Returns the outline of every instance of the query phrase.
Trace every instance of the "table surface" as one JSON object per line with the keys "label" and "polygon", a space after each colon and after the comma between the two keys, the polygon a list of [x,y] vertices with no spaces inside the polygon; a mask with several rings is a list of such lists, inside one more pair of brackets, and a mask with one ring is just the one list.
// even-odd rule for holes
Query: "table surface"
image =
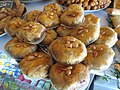
{"label": "table surface", "polygon": [[[34,10],[43,10],[44,5],[46,5],[52,2],[54,2],[54,0],[44,0],[46,1],[39,2],[35,3],[37,2],[30,3],[26,3],[27,8],[27,12]],[[100,18],[101,26],[107,26],[108,24],[107,20],[106,20],[108,17],[108,15],[105,10],[100,10],[100,13],[99,11],[97,12],[89,12],[91,13],[99,17]],[[11,39],[7,34],[1,37],[0,38],[0,50],[4,50],[4,48],[5,44]],[[94,75],[91,74],[91,78],[90,83],[91,83],[94,76]],[[88,14],[90,13],[88,12],[84,14]],[[88,88],[89,90],[89,86],[90,86],[89,84]]]}

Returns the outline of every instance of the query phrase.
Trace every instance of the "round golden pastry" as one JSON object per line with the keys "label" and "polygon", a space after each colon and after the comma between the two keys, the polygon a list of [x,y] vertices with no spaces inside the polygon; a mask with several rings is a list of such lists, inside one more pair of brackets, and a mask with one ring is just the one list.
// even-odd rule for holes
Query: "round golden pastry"
{"label": "round golden pastry", "polygon": [[[87,18],[85,15],[85,22],[81,25],[78,26],[74,28],[73,29],[70,35],[71,36],[73,36],[80,40],[86,45],[88,45],[94,42],[99,38],[100,30],[100,26],[99,22],[100,22],[99,18],[96,17],[96,16],[89,14],[88,16],[87,14]],[[89,15],[89,20],[88,18]],[[93,22],[92,20],[93,18]]]}
{"label": "round golden pastry", "polygon": [[57,3],[52,3],[50,4],[49,4],[45,6],[44,7],[44,11],[51,11],[59,16],[61,15],[63,10],[62,9]]}
{"label": "round golden pastry", "polygon": [[30,54],[25,57],[19,64],[20,69],[22,73],[28,76],[28,77],[36,79],[47,78],[49,70],[53,63],[52,58],[48,55],[42,52],[34,52]]}
{"label": "round golden pastry", "polygon": [[91,70],[92,71],[97,72],[105,70],[109,68],[112,63],[113,59],[115,55],[115,53],[112,48],[111,48],[106,45],[93,45],[95,44],[88,46],[87,51],[87,56],[83,62],[84,64],[89,66]]}
{"label": "round golden pastry", "polygon": [[7,42],[7,43],[4,48],[5,48],[5,49],[13,58],[20,59],[24,58],[25,56],[35,51],[36,51],[37,47],[37,45],[27,44],[29,43],[21,42],[17,39],[19,38],[14,37],[14,38]]}
{"label": "round golden pastry", "polygon": [[46,33],[45,37],[41,43],[42,44],[46,45],[50,44],[57,36],[57,32],[56,34],[55,30],[48,30],[44,32]]}
{"label": "round golden pastry", "polygon": [[27,14],[26,15],[25,19],[28,21],[37,21],[37,19],[39,15],[39,14],[42,12],[38,10],[35,10],[31,11]]}
{"label": "round golden pastry", "polygon": [[101,27],[100,30],[100,35],[98,39],[95,43],[96,44],[101,44],[104,45],[102,44],[107,45],[110,47],[114,46],[118,39],[117,38],[117,33],[111,28],[107,26],[103,26],[105,27]]}
{"label": "round golden pastry", "polygon": [[54,59],[60,63],[65,64],[77,64],[83,61],[84,59],[87,55],[87,51],[85,46],[84,43],[83,43],[79,40],[73,37],[69,36],[63,36],[65,37],[60,37],[56,39],[52,42],[50,44],[48,48],[50,52]]}
{"label": "round golden pastry", "polygon": [[8,36],[15,37],[16,35],[18,27],[19,28],[26,23],[26,21],[21,19],[22,18],[16,17],[18,18],[12,18],[14,19],[10,20],[5,29],[5,31],[10,35]]}
{"label": "round golden pastry", "polygon": [[40,23],[34,22],[28,22],[26,23],[21,27],[17,29],[17,31],[16,35],[20,41],[22,41],[33,44],[37,44],[41,42],[44,38],[45,35],[44,32],[46,28],[42,25]]}
{"label": "round golden pastry", "polygon": [[51,28],[56,27],[59,23],[59,19],[58,15],[53,12],[49,11],[45,11],[41,13],[38,17],[38,22],[39,22],[45,26],[47,28]]}
{"label": "round golden pastry", "polygon": [[65,26],[61,25],[59,26],[58,27],[56,31],[59,36],[66,36],[70,35],[71,31],[72,33],[72,28],[69,28]]}
{"label": "round golden pastry", "polygon": [[61,16],[60,19],[60,21],[63,25],[71,27],[76,26],[83,23],[84,19],[84,12],[83,8],[76,4],[72,4],[74,5],[70,5]]}
{"label": "round golden pastry", "polygon": [[116,45],[120,50],[120,41],[119,39],[116,43]]}
{"label": "round golden pastry", "polygon": [[89,68],[86,66],[82,64],[78,64],[69,66],[65,66],[61,64],[57,63],[55,64],[51,67],[49,75],[51,79],[51,81],[54,87],[58,90],[85,90],[88,85],[89,81]]}
{"label": "round golden pastry", "polygon": [[118,34],[118,38],[120,38],[120,26],[114,29],[117,34]]}

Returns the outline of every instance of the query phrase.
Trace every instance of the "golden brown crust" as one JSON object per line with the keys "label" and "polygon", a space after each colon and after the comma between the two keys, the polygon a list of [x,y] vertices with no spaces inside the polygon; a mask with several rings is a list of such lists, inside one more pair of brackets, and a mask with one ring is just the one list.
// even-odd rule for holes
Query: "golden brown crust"
{"label": "golden brown crust", "polygon": [[57,32],[56,34],[55,30],[47,30],[46,33],[46,35],[44,39],[41,43],[42,44],[47,45],[51,43],[57,36]]}
{"label": "golden brown crust", "polygon": [[81,25],[78,26],[74,28],[73,29],[70,35],[73,36],[82,41],[85,45],[89,45],[89,44],[94,42],[95,41],[99,38],[100,30],[100,24],[99,26],[100,21],[99,18],[98,18],[95,16],[91,14],[89,14],[85,16],[85,22]]}
{"label": "golden brown crust", "polygon": [[109,46],[103,45],[90,45],[90,47],[89,45],[87,49],[88,55],[87,56],[83,62],[84,64],[89,66],[91,70],[98,71],[96,70],[101,71],[106,70],[108,67],[109,69],[109,67],[111,64],[113,60],[113,58],[115,54],[113,50],[112,49],[112,48],[107,47]]}
{"label": "golden brown crust", "polygon": [[39,22],[45,26],[47,28],[51,28],[57,26],[59,23],[59,19],[58,15],[53,13],[54,12],[49,11],[45,11],[41,13],[38,17],[38,22]]}
{"label": "golden brown crust", "polygon": [[59,36],[69,36],[72,31],[72,28],[69,28],[65,26],[60,25],[60,27],[59,25],[56,31]]}
{"label": "golden brown crust", "polygon": [[0,11],[0,20],[7,17],[7,16],[11,16],[12,19],[15,15],[15,12],[10,8],[1,8]]}
{"label": "golden brown crust", "polygon": [[42,25],[40,23],[34,22],[27,22],[26,24],[21,27],[17,29],[17,34],[16,35],[20,41],[22,41],[30,43],[36,43],[34,42],[41,43],[38,41],[42,38],[42,34],[43,35],[46,28]]}
{"label": "golden brown crust", "polygon": [[114,0],[114,4],[113,7],[119,9],[120,9],[120,0]]}
{"label": "golden brown crust", "polygon": [[44,7],[44,11],[51,11],[58,15],[59,17],[62,13],[62,8],[56,3],[52,3],[50,4],[49,4],[45,6]]}
{"label": "golden brown crust", "polygon": [[110,19],[111,19],[114,26],[116,28],[120,26],[120,15],[114,15],[116,16],[111,16]]}
{"label": "golden brown crust", "polygon": [[76,10],[72,11],[67,11],[62,14],[60,18],[60,22],[65,25],[71,27],[76,26],[83,23],[84,15],[84,13],[80,11]]}
{"label": "golden brown crust", "polygon": [[19,59],[23,58],[27,55],[35,51],[36,51],[37,47],[36,45],[32,45],[24,42],[20,42],[16,37],[14,38],[9,41],[8,42],[5,46],[5,50],[13,57],[17,59]]}
{"label": "golden brown crust", "polygon": [[117,38],[117,33],[111,28],[107,26],[103,26],[105,27],[101,27],[100,30],[100,36],[96,42],[94,43],[98,44],[107,45],[110,47],[114,46],[118,39]]}
{"label": "golden brown crust", "polygon": [[84,17],[84,11],[82,7],[79,5],[77,4],[73,4],[71,5],[65,9],[64,13],[62,14],[60,18],[60,22],[65,25],[71,27],[76,26],[83,23]]}
{"label": "golden brown crust", "polygon": [[100,19],[96,16],[92,14],[87,14],[89,15],[85,15],[85,22],[93,22],[91,23],[99,25],[100,23]]}
{"label": "golden brown crust", "polygon": [[26,23],[26,21],[21,19],[22,18],[16,17],[18,18],[12,18],[14,19],[10,20],[5,29],[6,29],[6,31],[11,37],[15,37],[17,32],[18,27],[19,28]]}
{"label": "golden brown crust", "polygon": [[8,23],[11,19],[12,17],[11,16],[7,16],[7,17],[0,20],[0,34],[3,34],[4,33],[4,29]]}
{"label": "golden brown crust", "polygon": [[65,37],[60,37],[55,40],[50,44],[49,49],[49,50],[54,58],[54,59],[60,63],[65,64],[75,64],[79,63],[86,57],[87,53],[85,45],[80,41],[77,39],[73,37],[69,36],[63,36]]}
{"label": "golden brown crust", "polygon": [[77,10],[83,12],[84,12],[83,8],[78,4],[73,4],[69,6],[64,10],[67,11],[72,11]]}
{"label": "golden brown crust", "polygon": [[65,66],[61,64],[57,63],[58,64],[55,64],[51,67],[50,72],[49,74],[54,87],[58,90],[79,90],[77,89],[83,90],[83,88],[85,89],[87,85],[87,83],[89,80],[89,68],[82,64],[73,65],[69,66]]}
{"label": "golden brown crust", "polygon": [[38,10],[35,10],[31,11],[27,14],[26,15],[25,19],[28,21],[37,21],[37,19],[39,15],[39,14],[42,12]]}
{"label": "golden brown crust", "polygon": [[118,38],[120,38],[120,26],[114,29],[117,34],[118,34]]}
{"label": "golden brown crust", "polygon": [[34,52],[32,53],[27,56],[21,61],[19,65],[22,73],[23,73],[32,78],[40,79],[41,78],[46,78],[48,76],[48,72],[53,63],[52,58],[48,55],[42,52]]}
{"label": "golden brown crust", "polygon": [[119,39],[116,43],[116,45],[120,50],[120,41]]}
{"label": "golden brown crust", "polygon": [[4,33],[4,29],[11,19],[15,16],[15,12],[10,8],[4,8],[4,7],[0,9],[0,35]]}

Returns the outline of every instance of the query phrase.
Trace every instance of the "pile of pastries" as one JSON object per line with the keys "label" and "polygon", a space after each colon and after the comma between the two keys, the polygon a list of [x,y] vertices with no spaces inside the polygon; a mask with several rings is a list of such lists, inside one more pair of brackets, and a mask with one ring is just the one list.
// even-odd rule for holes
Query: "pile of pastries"
{"label": "pile of pastries", "polygon": [[83,6],[84,10],[96,10],[104,8],[110,5],[111,1],[112,0],[56,0],[57,2],[58,3],[63,6],[68,6],[72,4],[79,4],[82,8]]}
{"label": "pile of pastries", "polygon": [[4,29],[9,22],[11,20],[15,17],[20,17],[25,13],[26,9],[25,5],[23,4],[18,0],[14,0],[15,6],[12,8],[1,8],[0,11],[0,35],[4,33],[5,33],[4,30]]}
{"label": "pile of pastries", "polygon": [[90,70],[95,72],[99,72],[105,70],[109,68],[113,60],[115,54],[112,48],[117,41],[117,33],[111,28],[107,26],[101,27],[100,26],[100,19],[94,15],[92,14],[84,15],[84,9],[78,4],[72,4],[65,9],[63,10],[59,5],[55,3],[51,3],[51,4],[44,6],[44,10],[42,11],[38,10],[34,10],[30,12],[25,15],[24,19],[22,19],[18,17],[12,19],[7,25],[5,29],[5,30],[12,38],[5,46],[5,50],[15,59],[20,61],[19,66],[21,70],[21,72],[31,78],[42,79],[44,79],[49,78],[51,81],[54,87],[59,90],[83,90],[87,87],[89,82]]}
{"label": "pile of pastries", "polygon": [[[113,7],[114,8],[108,8],[107,11],[112,22],[114,29],[117,33],[118,35],[118,39],[119,39],[116,44],[117,48],[120,49],[120,0],[114,0]],[[120,72],[120,64],[115,64],[115,68]]]}

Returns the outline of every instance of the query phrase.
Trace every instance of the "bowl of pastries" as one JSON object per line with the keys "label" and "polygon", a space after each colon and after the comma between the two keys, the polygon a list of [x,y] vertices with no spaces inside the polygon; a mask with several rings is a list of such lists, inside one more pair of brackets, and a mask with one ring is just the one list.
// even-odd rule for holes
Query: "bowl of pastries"
{"label": "bowl of pastries", "polygon": [[[59,5],[56,3],[52,3],[45,6],[44,7],[43,11],[38,10],[34,10],[27,13],[23,19],[19,17],[16,17],[11,20],[10,21],[5,28],[5,30],[12,39],[5,44],[5,49],[7,53],[17,60],[19,60],[19,66],[22,73],[29,78],[40,79],[50,80],[53,86],[58,90],[83,90],[88,87],[90,74],[91,71],[96,72],[100,72],[105,70],[109,68],[113,61],[115,54],[114,50],[110,47],[113,47],[117,41],[117,33],[111,28],[107,26],[101,27],[100,24],[100,18],[92,14],[84,15],[84,8],[80,6],[82,5],[76,4],[72,4],[67,7],[64,9]],[[97,0],[93,0],[91,1],[95,1]],[[65,0],[60,0],[63,1]]]}

